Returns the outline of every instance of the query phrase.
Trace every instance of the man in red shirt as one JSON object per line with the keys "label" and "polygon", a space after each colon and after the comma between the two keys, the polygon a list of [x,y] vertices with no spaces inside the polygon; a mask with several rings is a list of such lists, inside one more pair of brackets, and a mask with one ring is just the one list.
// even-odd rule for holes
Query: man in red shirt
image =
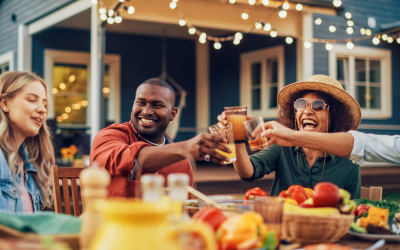
{"label": "man in red shirt", "polygon": [[90,158],[91,162],[96,162],[111,174],[111,182],[108,189],[110,197],[134,197],[138,175],[150,173],[162,174],[165,178],[171,173],[187,173],[190,178],[190,185],[193,185],[193,172],[189,160],[184,158],[190,157],[196,160],[209,160],[219,163],[230,160],[215,151],[216,148],[229,153],[230,149],[224,146],[222,137],[204,133],[184,142],[173,143],[171,139],[166,133],[169,122],[175,118],[177,111],[175,104],[175,92],[169,84],[160,79],[153,78],[144,82],[137,88],[136,95],[132,110],[130,123],[114,124],[101,130],[95,137],[92,144]]}

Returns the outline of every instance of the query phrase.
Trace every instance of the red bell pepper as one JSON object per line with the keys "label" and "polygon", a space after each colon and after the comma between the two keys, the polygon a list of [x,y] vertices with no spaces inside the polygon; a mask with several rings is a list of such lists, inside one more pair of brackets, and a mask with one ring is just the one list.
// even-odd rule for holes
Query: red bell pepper
{"label": "red bell pepper", "polygon": [[215,232],[221,224],[227,219],[221,210],[217,208],[209,207],[204,207],[193,215],[192,219],[202,221],[207,223],[212,226]]}
{"label": "red bell pepper", "polygon": [[255,188],[250,189],[246,192],[245,196],[245,200],[253,200],[254,198],[254,196],[268,196],[268,193],[261,189],[262,188],[257,187]]}
{"label": "red bell pepper", "polygon": [[279,197],[286,198],[290,198],[295,200],[300,204],[302,203],[310,197],[308,195],[302,186],[298,185],[292,185],[286,190],[280,192]]}

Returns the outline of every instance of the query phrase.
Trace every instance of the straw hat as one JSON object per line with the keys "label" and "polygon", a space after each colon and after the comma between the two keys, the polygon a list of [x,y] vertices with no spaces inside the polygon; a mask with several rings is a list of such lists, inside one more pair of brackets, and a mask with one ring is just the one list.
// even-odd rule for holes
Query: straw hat
{"label": "straw hat", "polygon": [[323,92],[328,94],[332,96],[347,106],[350,113],[353,118],[353,122],[351,128],[353,130],[357,129],[361,121],[361,109],[357,101],[349,94],[345,91],[340,83],[334,79],[328,76],[324,75],[314,75],[306,81],[298,82],[288,85],[278,92],[278,102],[280,106],[288,102],[292,95],[300,91],[305,90],[314,90]]}

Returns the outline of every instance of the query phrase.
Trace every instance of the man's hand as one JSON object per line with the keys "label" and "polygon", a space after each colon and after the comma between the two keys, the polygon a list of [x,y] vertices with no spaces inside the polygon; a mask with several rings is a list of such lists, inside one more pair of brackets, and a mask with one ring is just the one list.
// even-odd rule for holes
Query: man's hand
{"label": "man's hand", "polygon": [[268,146],[275,144],[287,147],[290,147],[295,146],[293,142],[294,138],[294,136],[299,132],[291,129],[290,129],[275,121],[271,121],[263,124],[266,131],[262,132],[261,136],[268,138]]}
{"label": "man's hand", "polygon": [[227,143],[226,139],[216,134],[211,134],[203,133],[185,142],[185,148],[192,156],[196,161],[203,160],[207,154],[210,156],[210,160],[217,163],[221,164],[225,161],[228,162],[230,161],[227,157],[223,156],[215,151],[215,148],[227,153],[231,153],[230,149],[223,144]]}
{"label": "man's hand", "polygon": [[[218,118],[219,123],[218,121],[218,126],[220,127],[224,127],[226,126],[228,121],[227,120],[227,116],[224,110],[221,114],[222,115],[218,115],[217,120]],[[251,118],[251,115],[249,115],[245,118],[248,120],[252,119]]]}

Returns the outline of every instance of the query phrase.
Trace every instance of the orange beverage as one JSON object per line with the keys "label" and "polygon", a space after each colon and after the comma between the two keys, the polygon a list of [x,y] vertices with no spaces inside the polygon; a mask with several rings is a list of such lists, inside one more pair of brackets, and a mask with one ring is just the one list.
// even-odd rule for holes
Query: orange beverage
{"label": "orange beverage", "polygon": [[225,162],[224,160],[224,164],[229,164],[235,161],[236,161],[236,155],[235,148],[235,144],[226,144],[228,145],[224,145],[232,150],[232,152],[230,153],[226,153],[217,149],[216,150],[217,152],[226,157],[230,159],[230,161],[229,162]]}
{"label": "orange beverage", "polygon": [[243,143],[245,142],[247,137],[246,130],[244,126],[243,121],[246,121],[247,117],[247,107],[245,106],[238,106],[236,107],[225,107],[224,110],[227,116],[227,121],[231,123],[232,123],[234,139],[235,143]]}
{"label": "orange beverage", "polygon": [[251,150],[254,151],[259,150],[263,148],[267,145],[267,139],[264,137],[262,137],[257,139],[251,140],[248,141],[248,142]]}
{"label": "orange beverage", "polygon": [[210,133],[219,135],[225,139],[227,140],[227,144],[224,145],[233,151],[231,153],[227,153],[220,150],[216,149],[215,150],[222,155],[230,159],[228,162],[223,161],[223,164],[228,164],[233,162],[236,161],[236,157],[235,146],[233,136],[232,124],[228,122],[226,126],[227,127],[219,127],[218,124],[213,125],[209,127]]}

